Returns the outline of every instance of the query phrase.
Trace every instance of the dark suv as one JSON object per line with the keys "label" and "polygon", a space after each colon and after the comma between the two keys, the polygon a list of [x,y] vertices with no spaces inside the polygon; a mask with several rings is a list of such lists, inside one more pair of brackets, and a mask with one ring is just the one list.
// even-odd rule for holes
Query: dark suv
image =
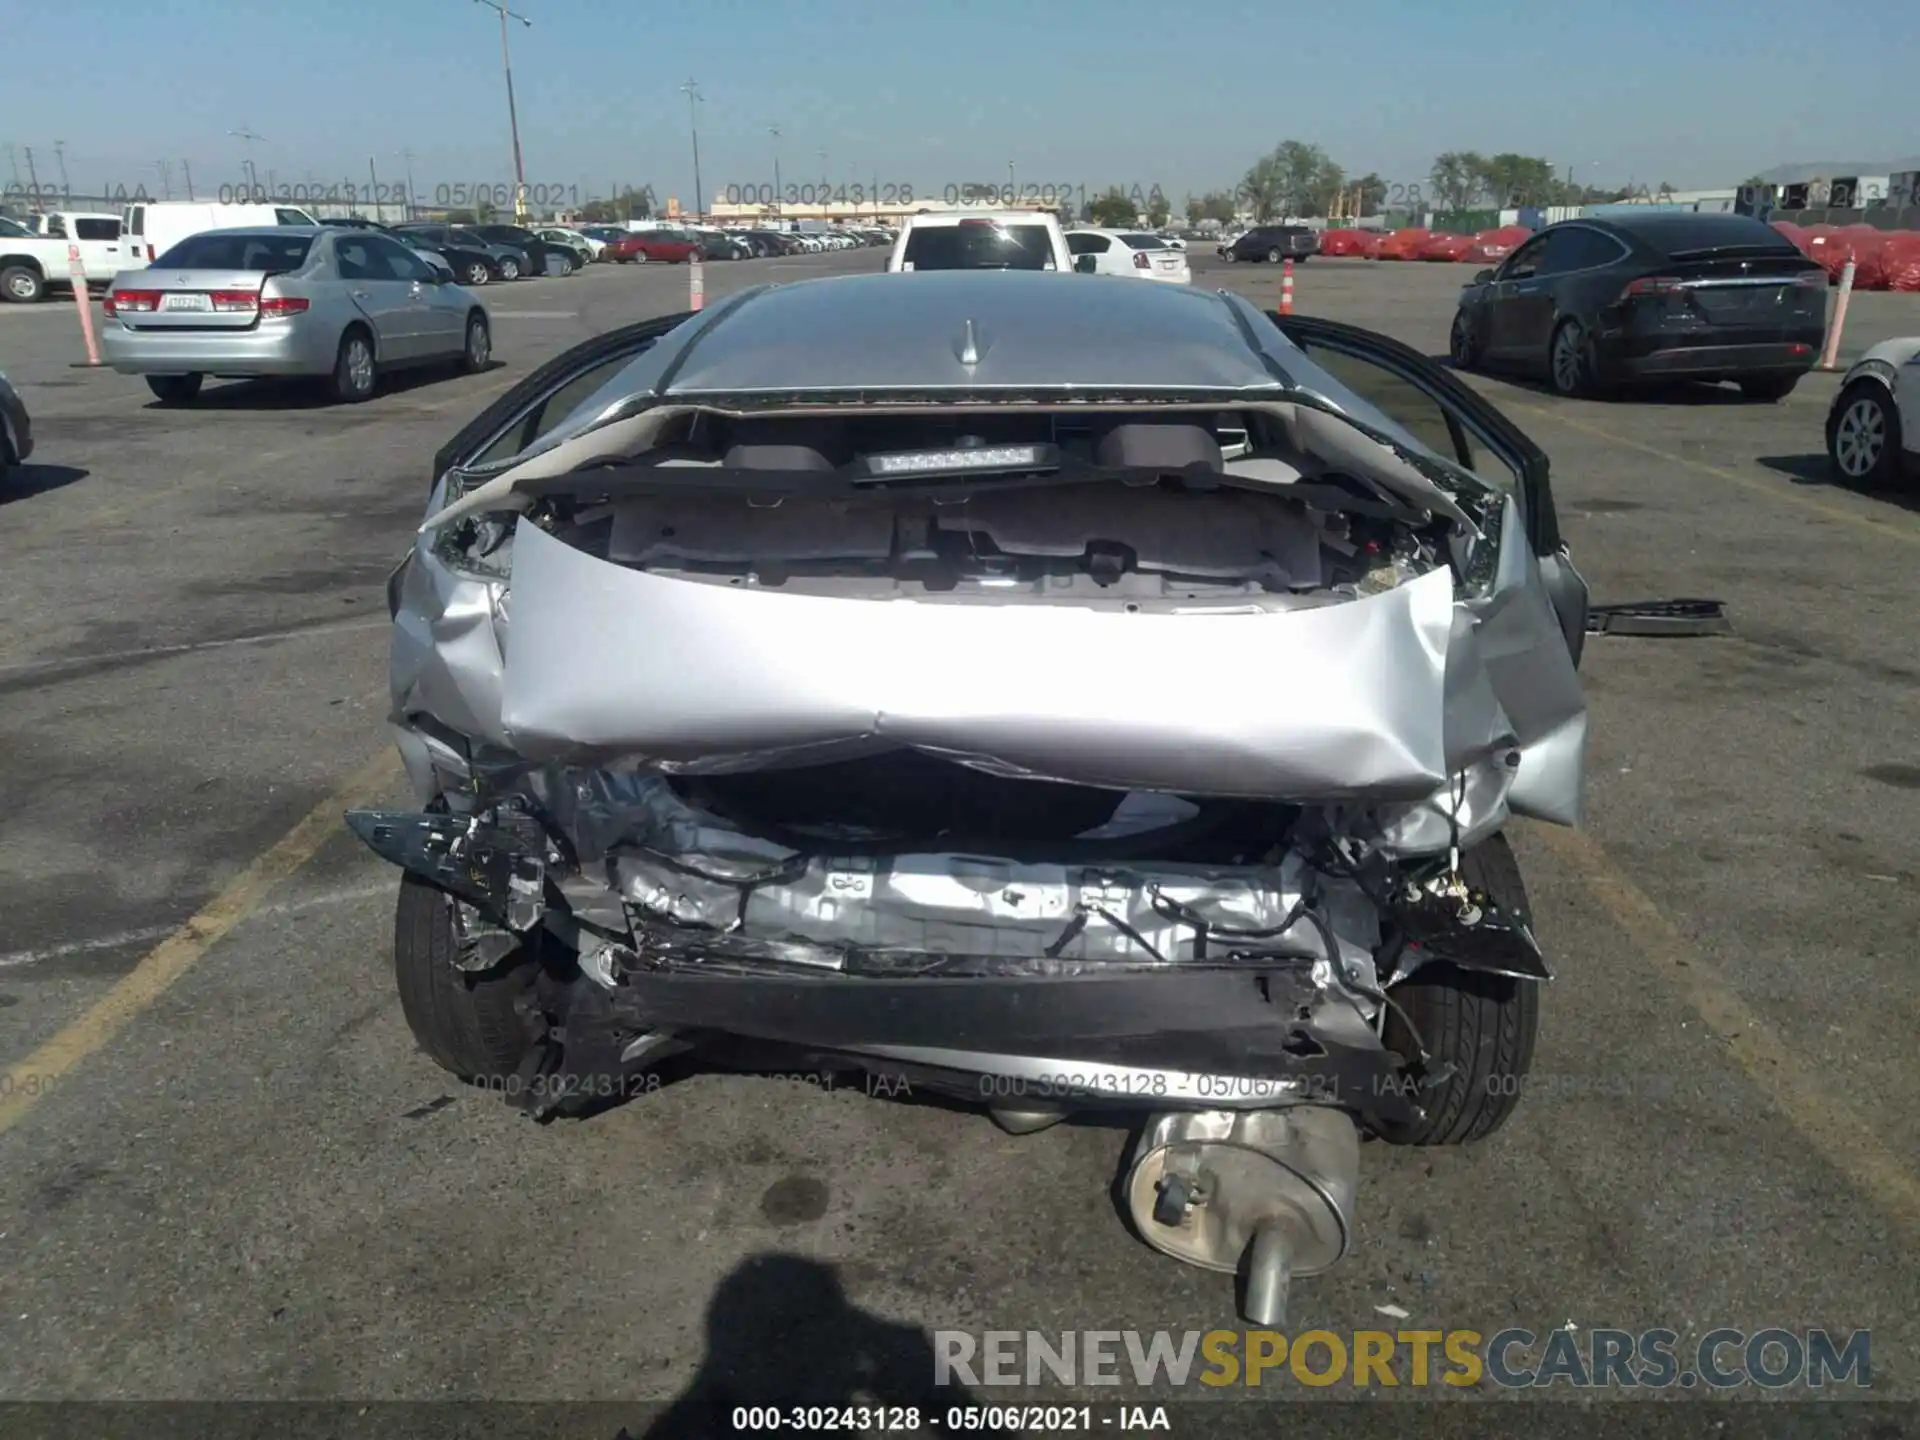
{"label": "dark suv", "polygon": [[1221,245],[1218,249],[1219,256],[1229,261],[1238,261],[1279,263],[1288,259],[1302,261],[1319,251],[1318,233],[1305,225],[1262,225],[1249,230],[1229,245]]}

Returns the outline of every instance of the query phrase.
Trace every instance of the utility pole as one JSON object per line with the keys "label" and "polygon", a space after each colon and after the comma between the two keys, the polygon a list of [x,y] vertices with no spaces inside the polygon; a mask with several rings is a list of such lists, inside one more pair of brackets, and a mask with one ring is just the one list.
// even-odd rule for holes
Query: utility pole
{"label": "utility pole", "polygon": [[411,220],[415,192],[412,167],[413,157],[410,147],[396,153],[403,159],[405,167],[406,183],[404,219]]}
{"label": "utility pole", "polygon": [[190,202],[195,199],[191,177],[190,162],[183,158],[181,162],[182,166],[185,186],[187,193],[187,198]]}
{"label": "utility pole", "polygon": [[695,185],[695,205],[693,213],[696,217],[703,213],[703,195],[701,182],[697,128],[697,105],[702,98],[699,94],[697,81],[692,77],[679,88],[688,95]]}
{"label": "utility pole", "polygon": [[257,173],[251,154],[252,143],[265,139],[245,127],[237,130],[231,130],[227,133],[233,137],[242,139],[245,150],[244,167],[247,173],[250,196],[259,190]]}
{"label": "utility pole", "polygon": [[774,182],[773,203],[775,214],[778,215],[781,202],[781,176],[779,154],[779,143],[781,132],[777,124],[769,127],[769,133],[774,143],[773,158]]}
{"label": "utility pole", "polygon": [[71,189],[67,169],[64,160],[64,140],[56,140],[54,147],[59,170],[61,175],[63,194],[71,201]]}
{"label": "utility pole", "polygon": [[171,200],[171,183],[170,179],[171,171],[169,163],[164,159],[157,162],[157,168],[160,174],[163,188],[163,199]]}
{"label": "utility pole", "polygon": [[369,170],[371,189],[370,201],[374,208],[373,219],[377,220],[381,218],[379,195],[379,187],[374,158],[370,154],[369,159]]}
{"label": "utility pole", "polygon": [[1008,165],[1009,183],[1007,204],[1013,204],[1018,191],[1015,182],[1015,161],[1009,160]]}
{"label": "utility pole", "polygon": [[19,187],[20,182],[16,146],[9,144],[7,150],[13,186]]}
{"label": "utility pole", "polygon": [[28,169],[30,189],[36,206],[38,205],[39,188],[37,178],[37,174],[34,164],[32,147],[23,147]]}
{"label": "utility pole", "polygon": [[526,220],[526,190],[521,145],[517,123],[517,115],[511,71],[508,37],[508,19],[518,20],[528,28],[534,23],[528,18],[512,11],[499,0],[474,0],[497,11],[500,19],[503,70],[506,83],[515,172],[515,216],[517,223]]}

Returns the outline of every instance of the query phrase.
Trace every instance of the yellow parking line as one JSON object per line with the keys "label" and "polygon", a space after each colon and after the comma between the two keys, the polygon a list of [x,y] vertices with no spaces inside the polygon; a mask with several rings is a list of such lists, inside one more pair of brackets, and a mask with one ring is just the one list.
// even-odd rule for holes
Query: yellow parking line
{"label": "yellow parking line", "polygon": [[0,1135],[12,1129],[80,1062],[103,1048],[261,904],[271,891],[314,857],[327,842],[343,834],[342,812],[378,796],[399,776],[398,756],[389,748],[365,764],[228,884],[217,896],[146,955],[96,1003],[23,1060],[0,1072]]}
{"label": "yellow parking line", "polygon": [[1656,447],[1550,409],[1503,399],[1500,408],[1541,418],[1768,497],[1887,538],[1920,543],[1920,527],[1901,516],[1884,516],[1862,513],[1784,489],[1778,485]]}
{"label": "yellow parking line", "polygon": [[1724,982],[1647,896],[1589,835],[1573,830],[1541,826],[1530,830],[1584,885],[1628,937],[1658,976],[1702,1019],[1738,1065],[1814,1151],[1820,1154],[1916,1243],[1920,1243],[1920,1176],[1823,1079]]}

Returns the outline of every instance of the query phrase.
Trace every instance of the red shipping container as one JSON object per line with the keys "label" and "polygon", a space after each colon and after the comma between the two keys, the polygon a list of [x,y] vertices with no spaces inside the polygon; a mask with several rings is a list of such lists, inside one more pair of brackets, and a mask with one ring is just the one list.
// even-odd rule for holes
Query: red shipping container
{"label": "red shipping container", "polygon": [[1382,239],[1377,252],[1377,259],[1401,261],[1416,259],[1430,232],[1423,228],[1416,227],[1394,231]]}

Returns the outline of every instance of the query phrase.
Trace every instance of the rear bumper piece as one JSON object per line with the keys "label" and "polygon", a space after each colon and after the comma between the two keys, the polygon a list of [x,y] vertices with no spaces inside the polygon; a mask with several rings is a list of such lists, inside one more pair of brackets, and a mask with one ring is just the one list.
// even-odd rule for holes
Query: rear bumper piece
{"label": "rear bumper piece", "polygon": [[1630,377],[1651,378],[1778,373],[1796,374],[1810,371],[1818,361],[1819,337],[1809,341],[1776,341],[1760,343],[1671,346],[1648,350],[1622,349],[1608,360],[1616,372]]}
{"label": "rear bumper piece", "polygon": [[102,329],[102,356],[117,373],[138,375],[196,373],[226,377],[313,375],[330,373],[336,361],[337,335],[321,336],[315,326],[277,323],[248,330],[135,330],[110,319]]}
{"label": "rear bumper piece", "polygon": [[843,977],[800,978],[637,971],[615,990],[580,1000],[606,1028],[725,1033],[821,1055],[857,1056],[872,1069],[876,1058],[911,1075],[915,1069],[974,1078],[962,1085],[989,1103],[1040,1103],[1070,1108],[1107,1104],[1169,1108],[1250,1109],[1305,1102],[1338,1106],[1391,1122],[1417,1121],[1419,1091],[1432,1077],[1411,1073],[1365,1029],[1297,1018],[1323,998],[1303,968],[1108,976],[892,980]]}

